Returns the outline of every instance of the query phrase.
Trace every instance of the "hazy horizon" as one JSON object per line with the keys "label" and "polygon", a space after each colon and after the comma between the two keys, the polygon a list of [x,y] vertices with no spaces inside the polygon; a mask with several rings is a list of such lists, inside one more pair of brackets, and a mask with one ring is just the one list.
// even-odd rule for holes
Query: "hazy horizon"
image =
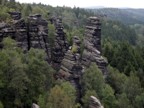
{"label": "hazy horizon", "polygon": [[37,1],[29,0],[15,0],[21,3],[39,3],[55,6],[63,6],[74,7],[74,6],[83,8],[92,7],[104,7],[119,8],[144,8],[144,6],[142,2],[141,4],[141,0],[128,0],[122,1],[124,0],[119,1],[113,0],[84,0],[86,1],[80,0],[75,0],[71,1],[65,0],[35,0]]}

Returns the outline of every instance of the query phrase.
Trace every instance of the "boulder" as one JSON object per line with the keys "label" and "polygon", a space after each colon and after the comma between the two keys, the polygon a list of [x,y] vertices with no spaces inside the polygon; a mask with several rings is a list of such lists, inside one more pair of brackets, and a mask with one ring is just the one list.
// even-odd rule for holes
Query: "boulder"
{"label": "boulder", "polygon": [[89,102],[89,108],[104,108],[101,104],[100,102],[96,97],[92,96],[91,95]]}
{"label": "boulder", "polygon": [[40,108],[37,104],[33,103],[31,108]]}

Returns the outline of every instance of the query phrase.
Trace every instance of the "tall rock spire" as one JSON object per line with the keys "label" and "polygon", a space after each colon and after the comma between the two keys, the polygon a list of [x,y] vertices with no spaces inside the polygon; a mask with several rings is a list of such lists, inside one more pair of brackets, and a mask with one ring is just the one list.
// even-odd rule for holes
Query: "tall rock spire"
{"label": "tall rock spire", "polygon": [[105,76],[107,72],[107,67],[106,69],[107,63],[103,57],[102,58],[101,51],[101,25],[100,20],[96,17],[89,17],[87,25],[85,30],[84,45],[84,51],[82,57],[82,63],[84,67],[88,67],[89,66],[91,62],[95,62],[98,66],[101,71],[102,71]]}
{"label": "tall rock spire", "polygon": [[68,49],[68,43],[66,39],[66,34],[63,29],[64,29],[63,25],[62,24],[62,19],[60,18],[56,18],[55,20],[54,18],[54,23],[56,31],[55,37],[56,35],[55,39],[54,46],[52,49],[52,63],[53,67],[59,69],[62,61],[66,52]]}
{"label": "tall rock spire", "polygon": [[36,48],[45,50],[46,54],[47,54],[47,58],[46,59],[50,62],[51,55],[50,53],[50,49],[48,37],[48,23],[45,19],[44,20],[40,14],[37,14],[29,16],[28,21],[28,27],[27,25],[28,32],[27,30],[28,34],[29,48]]}

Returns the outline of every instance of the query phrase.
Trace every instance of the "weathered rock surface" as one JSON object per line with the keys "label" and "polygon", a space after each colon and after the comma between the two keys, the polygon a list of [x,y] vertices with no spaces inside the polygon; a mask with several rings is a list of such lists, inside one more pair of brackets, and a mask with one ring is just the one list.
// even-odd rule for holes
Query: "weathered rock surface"
{"label": "weathered rock surface", "polygon": [[19,12],[8,12],[13,20],[17,20],[21,19],[21,13]]}
{"label": "weathered rock surface", "polygon": [[[12,22],[11,23],[13,24],[9,25],[7,24],[3,22],[4,23],[0,23],[1,27],[0,25],[0,43],[3,39],[4,38],[10,36],[11,38],[16,40],[18,46],[20,47],[25,51],[27,51],[28,47],[28,43],[27,39],[28,41],[27,35],[27,31],[26,24],[24,20],[24,19],[21,18],[21,13],[17,12],[9,12],[9,13],[12,18]],[[2,45],[0,45],[1,47],[2,49]]]}
{"label": "weathered rock surface", "polygon": [[13,15],[11,15],[13,19],[13,23],[11,27],[15,29],[15,32],[13,40],[14,39],[15,39],[17,43],[17,45],[23,49],[25,51],[29,50],[28,49],[28,41],[27,30],[27,26],[25,20],[21,18],[21,13],[17,12],[17,14],[15,13],[10,13]]}
{"label": "weathered rock surface", "polygon": [[56,31],[55,38],[54,47],[52,49],[52,64],[54,68],[59,69],[60,66],[62,61],[65,54],[68,49],[68,43],[66,39],[66,35],[63,29],[64,29],[63,25],[62,24],[62,19],[60,18],[55,18],[57,19],[53,19],[53,22],[55,26]]}
{"label": "weathered rock surface", "polygon": [[[48,22],[42,18],[42,16],[38,14],[34,15],[28,17],[28,22],[21,18],[21,13],[17,12],[9,12],[10,16],[12,17],[12,21],[10,25],[7,24],[3,22],[4,23],[0,23],[0,43],[3,39],[4,38],[9,36],[13,39],[16,40],[18,46],[22,48],[24,52],[28,51],[31,48],[36,48],[45,50],[47,56],[46,60],[50,62],[51,55],[50,53],[50,49],[48,39]],[[0,44],[0,47],[1,48],[2,48],[2,44]]]}
{"label": "weathered rock surface", "polygon": [[50,49],[48,39],[48,22],[42,18],[43,17],[39,14],[35,14],[37,15],[33,15],[29,16],[28,21],[28,36],[29,40],[28,38],[29,44],[29,48],[36,48],[45,50],[46,53],[48,58],[46,59],[50,62],[51,55],[50,53]]}
{"label": "weathered rock surface", "polygon": [[88,20],[88,24],[87,24],[85,32],[84,45],[84,51],[82,57],[82,65],[85,67],[90,67],[88,66],[92,63],[90,62],[95,62],[98,66],[99,68],[103,73],[105,76],[107,73],[107,67],[106,69],[107,64],[106,60],[101,56],[101,25],[100,20],[96,17],[90,17]]}
{"label": "weathered rock surface", "polygon": [[89,102],[89,108],[104,108],[101,104],[100,102],[96,97],[92,96],[91,95]]}
{"label": "weathered rock surface", "polygon": [[40,108],[37,104],[33,103],[31,108]]}
{"label": "weathered rock surface", "polygon": [[[60,77],[68,81],[76,88],[77,94],[77,101],[79,101],[80,95],[80,91],[81,89],[79,80],[80,80],[82,73],[82,66],[80,62],[80,43],[81,45],[80,39],[76,36],[74,36],[73,41],[73,45],[66,53],[63,60],[62,61],[60,71],[59,70]],[[76,50],[73,50],[74,49]]]}

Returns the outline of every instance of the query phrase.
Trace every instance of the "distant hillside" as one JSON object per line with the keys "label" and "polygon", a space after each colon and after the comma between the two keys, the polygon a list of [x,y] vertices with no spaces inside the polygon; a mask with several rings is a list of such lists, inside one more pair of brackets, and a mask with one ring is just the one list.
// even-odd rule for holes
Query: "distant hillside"
{"label": "distant hillside", "polygon": [[103,15],[107,17],[108,19],[117,20],[127,24],[136,24],[134,23],[144,24],[144,9],[125,9],[111,8],[104,8],[102,9],[92,9],[93,12],[98,15]]}

